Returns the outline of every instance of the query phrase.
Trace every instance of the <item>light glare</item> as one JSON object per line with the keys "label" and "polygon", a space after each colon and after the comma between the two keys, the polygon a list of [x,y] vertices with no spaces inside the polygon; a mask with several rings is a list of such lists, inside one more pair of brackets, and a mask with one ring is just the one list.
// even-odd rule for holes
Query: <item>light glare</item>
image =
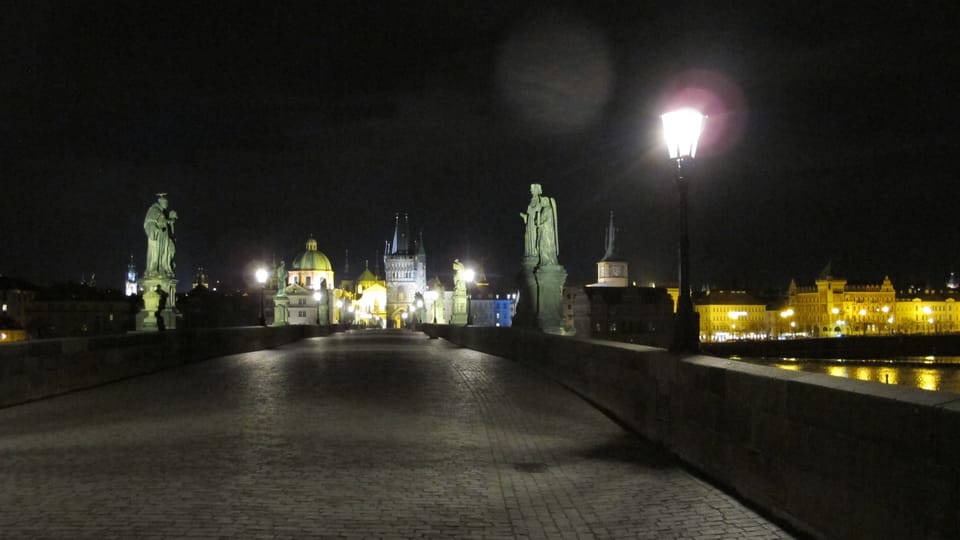
{"label": "light glare", "polygon": [[692,159],[695,155],[705,116],[693,109],[686,108],[661,115],[665,141],[671,159],[678,159],[688,157]]}

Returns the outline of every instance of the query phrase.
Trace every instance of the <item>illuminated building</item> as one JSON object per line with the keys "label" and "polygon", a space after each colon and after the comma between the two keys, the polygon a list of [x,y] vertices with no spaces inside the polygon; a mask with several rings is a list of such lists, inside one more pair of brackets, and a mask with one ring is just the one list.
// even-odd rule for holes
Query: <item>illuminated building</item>
{"label": "illuminated building", "polygon": [[292,261],[292,269],[288,270],[287,284],[296,284],[305,289],[314,290],[320,288],[322,283],[324,288],[333,290],[334,284],[334,272],[329,258],[317,249],[317,241],[311,236],[306,243],[306,251]]}
{"label": "illuminated building", "polygon": [[948,333],[960,331],[960,302],[957,301],[960,297],[955,289],[949,289],[945,291],[910,289],[902,292],[896,303],[895,314],[896,332],[906,334]]}
{"label": "illuminated building", "polygon": [[403,326],[403,314],[414,312],[417,295],[426,292],[426,258],[422,238],[416,244],[415,249],[411,249],[409,234],[409,219],[407,213],[400,220],[400,214],[396,214],[395,229],[392,243],[388,241],[384,255],[384,267],[387,295],[386,311],[388,324],[397,328]]}
{"label": "illuminated building", "polygon": [[695,311],[699,314],[700,326],[700,336],[703,341],[719,342],[738,339],[765,339],[768,333],[767,326],[766,304],[743,291],[711,290],[696,300]]}
{"label": "illuminated building", "polygon": [[877,285],[849,285],[846,279],[833,276],[829,263],[812,286],[799,287],[792,279],[789,287],[785,311],[790,310],[790,314],[782,318],[793,324],[797,337],[832,337],[846,335],[877,335],[888,334],[894,331],[894,310],[897,301],[895,290],[889,277],[885,277],[882,283]]}
{"label": "illuminated building", "polygon": [[386,281],[378,277],[375,273],[370,271],[368,263],[365,260],[365,270],[356,278],[356,289],[353,301],[354,319],[356,323],[366,326],[381,326],[385,323],[387,312],[387,290]]}

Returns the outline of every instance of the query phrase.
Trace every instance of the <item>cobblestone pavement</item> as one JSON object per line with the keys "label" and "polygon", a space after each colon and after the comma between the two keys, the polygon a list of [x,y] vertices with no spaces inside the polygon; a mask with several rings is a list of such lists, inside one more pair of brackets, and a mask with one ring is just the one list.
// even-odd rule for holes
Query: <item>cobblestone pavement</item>
{"label": "cobblestone pavement", "polygon": [[728,496],[684,471],[670,458],[626,432],[570,392],[512,362],[402,331],[362,331],[307,340],[277,349],[230,356],[46,400],[0,410],[0,537],[5,538],[362,538],[649,538],[654,539],[789,538],[788,534]]}

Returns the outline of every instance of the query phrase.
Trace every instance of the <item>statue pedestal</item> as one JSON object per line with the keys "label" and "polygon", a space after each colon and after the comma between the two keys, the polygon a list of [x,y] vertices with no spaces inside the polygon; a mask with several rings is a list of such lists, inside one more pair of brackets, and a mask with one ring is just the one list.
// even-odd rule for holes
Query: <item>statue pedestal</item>
{"label": "statue pedestal", "polygon": [[274,298],[274,320],[271,326],[283,326],[288,325],[288,312],[289,298],[285,296],[278,296]]}
{"label": "statue pedestal", "polygon": [[538,267],[535,273],[538,289],[538,295],[539,303],[537,317],[540,329],[544,332],[554,334],[563,334],[562,310],[563,288],[567,275],[565,269],[559,264]]}
{"label": "statue pedestal", "polygon": [[136,316],[136,331],[150,331],[171,330],[176,328],[180,314],[175,308],[177,280],[169,277],[144,277],[143,285],[145,292],[143,296],[144,308]]}
{"label": "statue pedestal", "polygon": [[466,325],[468,322],[468,309],[467,304],[468,300],[467,295],[465,290],[455,290],[453,294],[453,299],[452,314],[450,324],[457,325]]}
{"label": "statue pedestal", "polygon": [[537,266],[535,260],[525,257],[520,283],[521,290],[514,326],[532,328],[536,328],[546,333],[563,334],[562,307],[563,286],[568,275],[562,265],[556,264]]}

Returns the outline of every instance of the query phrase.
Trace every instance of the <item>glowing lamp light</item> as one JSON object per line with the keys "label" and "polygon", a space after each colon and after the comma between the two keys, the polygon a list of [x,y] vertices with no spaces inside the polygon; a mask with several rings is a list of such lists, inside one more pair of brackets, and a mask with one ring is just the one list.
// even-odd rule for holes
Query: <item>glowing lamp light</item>
{"label": "glowing lamp light", "polygon": [[786,310],[781,312],[780,315],[783,319],[784,318],[790,317],[794,315],[794,310],[792,309],[788,309]]}
{"label": "glowing lamp light", "polygon": [[840,310],[838,310],[840,309],[835,307],[831,309],[831,312],[834,314],[838,314]]}
{"label": "glowing lamp light", "polygon": [[932,313],[932,309],[928,306],[924,306],[922,309],[922,312],[927,315],[929,315]]}
{"label": "glowing lamp light", "polygon": [[469,269],[464,270],[463,275],[464,280],[469,283],[473,282],[475,278],[475,271],[472,269],[467,268]]}
{"label": "glowing lamp light", "polygon": [[705,116],[694,109],[685,108],[661,115],[665,141],[671,159],[694,158],[698,142],[701,134]]}
{"label": "glowing lamp light", "polygon": [[261,268],[255,271],[255,275],[257,282],[261,284],[265,284],[268,277],[268,273],[266,269]]}
{"label": "glowing lamp light", "polygon": [[313,299],[318,302],[320,302],[322,299],[322,294],[320,291],[316,291],[313,295]]}

